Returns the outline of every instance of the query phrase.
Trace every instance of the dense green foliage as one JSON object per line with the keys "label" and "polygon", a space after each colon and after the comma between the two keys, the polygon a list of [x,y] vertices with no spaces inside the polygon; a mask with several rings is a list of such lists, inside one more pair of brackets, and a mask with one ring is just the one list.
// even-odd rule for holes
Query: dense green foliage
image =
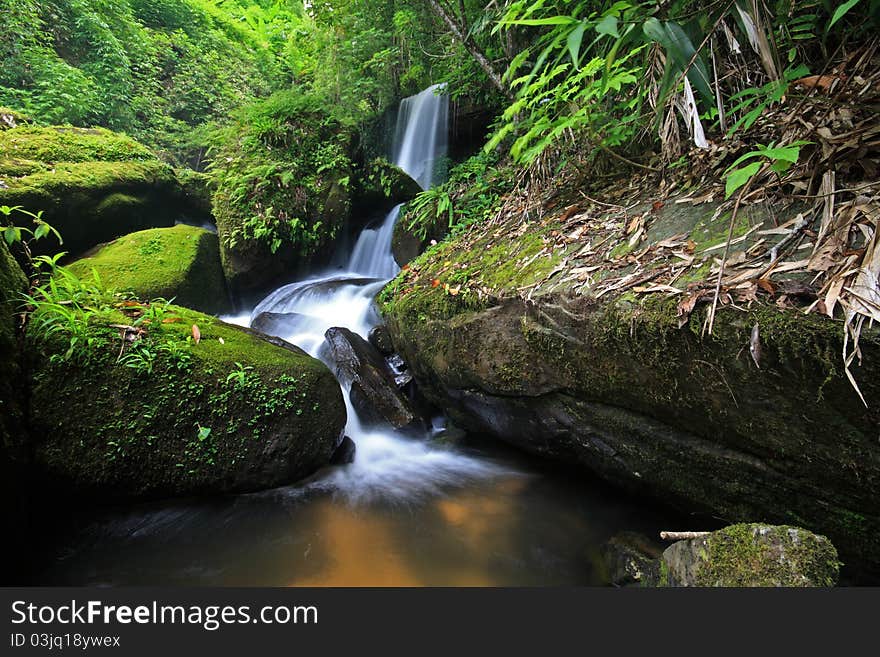
{"label": "dense green foliage", "polygon": [[234,124],[218,134],[218,146],[212,169],[217,190],[213,199],[224,245],[234,249],[239,243],[253,240],[267,244],[273,254],[283,245],[291,246],[301,255],[308,256],[335,237],[346,215],[351,166],[350,151],[351,131],[325,109],[319,99],[293,91],[277,92],[264,102],[248,107]]}
{"label": "dense green foliage", "polygon": [[270,13],[278,2],[254,3],[202,0],[1,0],[0,55],[5,64],[0,72],[0,103],[24,110],[43,123],[69,123],[83,126],[100,125],[127,132],[172,156],[187,153],[187,147],[199,145],[191,128],[225,114],[253,97],[265,94],[290,78],[273,45],[273,33],[255,18]]}
{"label": "dense green foliage", "polygon": [[[805,2],[778,0],[765,5],[735,0],[707,5],[686,0],[663,3],[628,0],[551,2],[509,2],[494,30],[531,34],[531,42],[514,56],[504,77],[516,95],[486,148],[492,149],[511,137],[510,153],[519,163],[531,163],[549,148],[568,147],[582,158],[613,147],[633,151],[652,146],[658,135],[666,151],[669,141],[677,141],[677,129],[673,136],[668,120],[678,108],[687,130],[698,145],[706,132],[732,124],[731,130],[750,126],[761,111],[784,96],[789,82],[810,72],[809,66],[826,61],[829,51],[848,39],[875,33],[880,21],[877,0],[849,2],[838,6],[828,0]],[[760,63],[749,81],[743,74],[742,61]]]}

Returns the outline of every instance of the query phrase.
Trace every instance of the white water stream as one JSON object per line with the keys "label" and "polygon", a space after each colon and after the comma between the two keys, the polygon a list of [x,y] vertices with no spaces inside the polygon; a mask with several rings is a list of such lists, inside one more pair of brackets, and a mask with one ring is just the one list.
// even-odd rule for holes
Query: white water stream
{"label": "white water stream", "polygon": [[[249,325],[263,312],[286,314],[273,323],[273,333],[318,358],[327,357],[321,348],[325,341],[324,334],[330,327],[345,327],[366,338],[370,330],[380,322],[374,303],[375,294],[400,271],[391,252],[392,232],[400,210],[398,205],[386,217],[380,226],[362,230],[344,268],[280,287],[258,303],[249,315],[225,319]],[[346,433],[356,443],[356,455],[353,464],[332,469],[308,486],[328,489],[352,501],[383,497],[413,499],[438,492],[444,487],[501,474],[501,469],[489,461],[470,456],[431,441],[429,432],[419,440],[403,436],[390,429],[366,428],[350,402],[347,390],[343,387],[348,417]],[[395,131],[392,160],[426,189],[435,183],[435,167],[445,155],[448,126],[448,97],[439,93],[436,85],[402,101]]]}

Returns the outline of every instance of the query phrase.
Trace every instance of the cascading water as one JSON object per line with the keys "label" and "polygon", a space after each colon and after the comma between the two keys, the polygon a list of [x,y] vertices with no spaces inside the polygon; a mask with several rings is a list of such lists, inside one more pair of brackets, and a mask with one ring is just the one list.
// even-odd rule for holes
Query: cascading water
{"label": "cascading water", "polygon": [[[262,300],[253,310],[248,320],[251,324],[263,313],[274,312],[273,333],[319,358],[327,357],[322,350],[325,332],[332,327],[345,327],[364,337],[380,320],[374,306],[374,296],[399,270],[391,251],[393,229],[401,209],[397,205],[377,228],[366,228],[360,234],[343,271],[316,276],[281,287]],[[346,434],[356,442],[357,449],[354,463],[331,472],[311,483],[311,487],[327,488],[354,500],[376,496],[403,497],[410,499],[436,492],[441,486],[500,473],[499,469],[489,461],[464,455],[452,449],[434,445],[428,440],[413,440],[389,430],[368,429],[362,422],[343,388],[348,414]],[[393,148],[393,161],[425,188],[438,181],[437,168],[445,154],[448,117],[448,98],[437,84],[401,102]]]}
{"label": "cascading water", "polygon": [[[684,521],[659,519],[605,489],[514,456],[494,444],[473,447],[468,455],[427,433],[419,438],[364,426],[343,389],[348,411],[347,434],[358,444],[354,463],[324,469],[308,482],[260,493],[205,501],[162,502],[99,515],[70,538],[60,542],[34,583],[49,585],[327,585],[350,586],[453,585],[608,584],[602,569],[595,569],[586,555],[599,553],[599,541],[624,529],[650,534]],[[249,325],[263,312],[272,312],[270,331],[321,358],[327,328],[346,327],[363,336],[380,321],[372,303],[375,295],[398,270],[391,255],[391,234],[400,208],[395,208],[378,228],[363,230],[350,254],[340,254],[344,269],[293,283],[271,293],[248,316],[225,319]],[[393,160],[429,187],[445,141],[445,97],[434,94],[436,86],[401,103]]]}

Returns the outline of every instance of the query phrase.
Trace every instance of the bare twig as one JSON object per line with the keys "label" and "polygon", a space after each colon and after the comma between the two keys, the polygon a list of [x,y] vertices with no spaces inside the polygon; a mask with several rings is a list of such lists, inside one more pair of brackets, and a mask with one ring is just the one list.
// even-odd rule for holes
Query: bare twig
{"label": "bare twig", "polygon": [[704,531],[660,531],[660,538],[663,540],[674,541],[685,540],[702,537],[710,534],[712,532]]}

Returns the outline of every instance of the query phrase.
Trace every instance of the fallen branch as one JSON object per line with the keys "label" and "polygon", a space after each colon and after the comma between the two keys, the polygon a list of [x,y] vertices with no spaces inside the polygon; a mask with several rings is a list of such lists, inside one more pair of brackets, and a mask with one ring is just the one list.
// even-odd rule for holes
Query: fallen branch
{"label": "fallen branch", "polygon": [[662,540],[675,541],[692,539],[701,537],[709,534],[712,532],[704,531],[660,531],[660,537]]}

